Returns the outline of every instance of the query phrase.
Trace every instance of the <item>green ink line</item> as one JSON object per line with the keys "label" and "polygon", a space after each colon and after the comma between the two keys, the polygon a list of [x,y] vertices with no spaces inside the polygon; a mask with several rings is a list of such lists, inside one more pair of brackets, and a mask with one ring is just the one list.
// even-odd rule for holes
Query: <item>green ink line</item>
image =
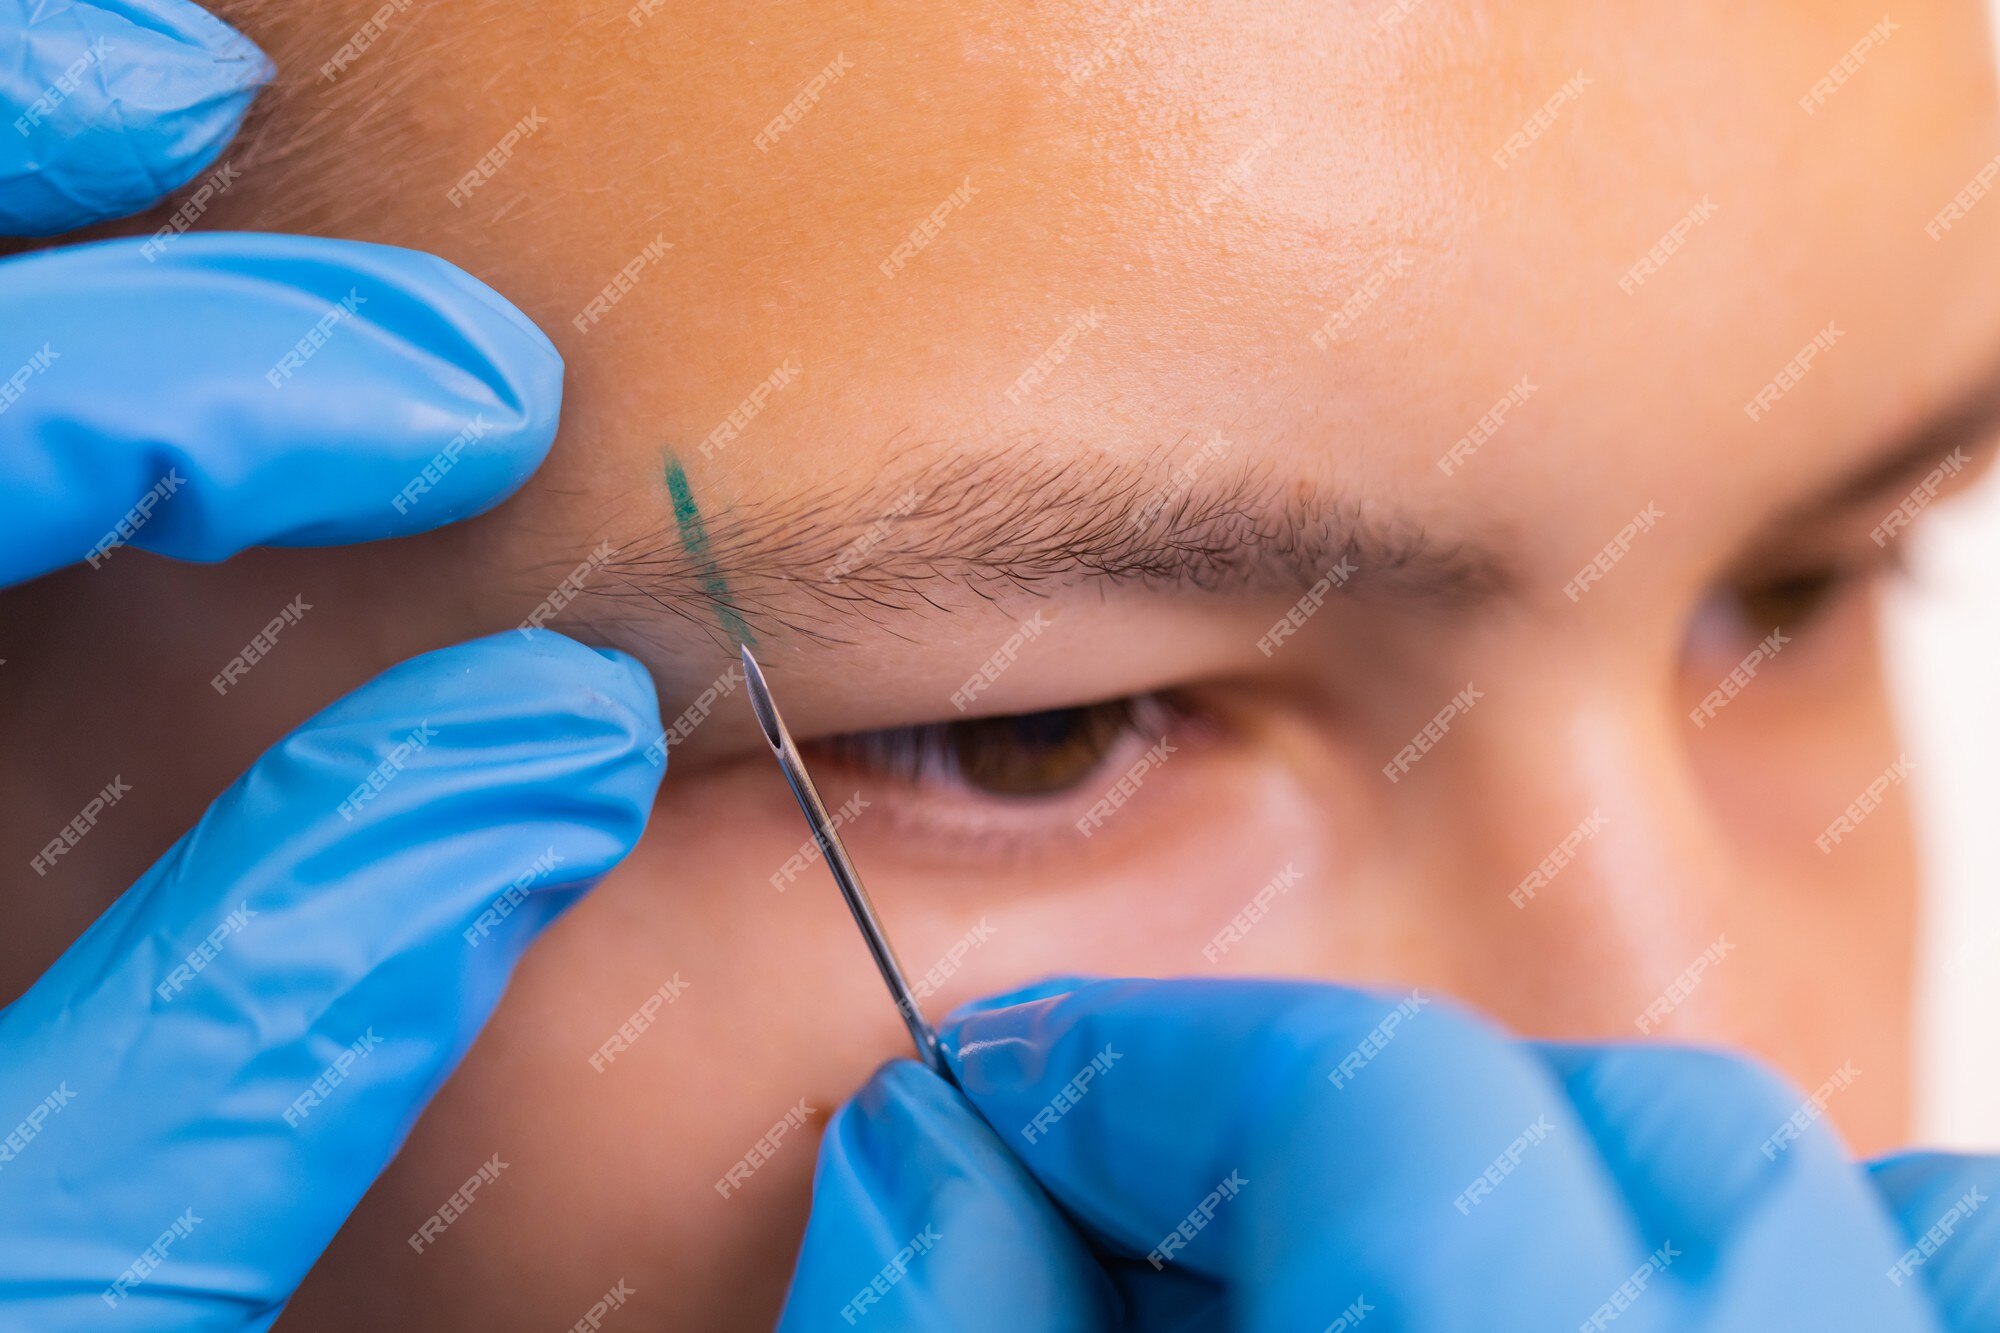
{"label": "green ink line", "polygon": [[740,643],[755,648],[758,641],[735,607],[729,588],[710,552],[709,539],[683,467],[678,461],[669,458],[665,478],[671,496],[674,516],[685,550],[695,562],[703,590],[715,604],[722,629]]}

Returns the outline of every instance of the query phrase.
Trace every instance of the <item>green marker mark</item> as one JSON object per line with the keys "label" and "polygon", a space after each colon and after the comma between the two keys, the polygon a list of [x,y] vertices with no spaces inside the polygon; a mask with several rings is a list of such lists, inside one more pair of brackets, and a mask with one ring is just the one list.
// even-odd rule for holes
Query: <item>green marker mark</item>
{"label": "green marker mark", "polygon": [[669,458],[665,478],[671,496],[674,516],[685,550],[695,561],[703,590],[716,605],[721,628],[741,644],[756,647],[758,641],[735,607],[728,586],[713,558],[705,526],[694,500],[689,482],[681,463]]}

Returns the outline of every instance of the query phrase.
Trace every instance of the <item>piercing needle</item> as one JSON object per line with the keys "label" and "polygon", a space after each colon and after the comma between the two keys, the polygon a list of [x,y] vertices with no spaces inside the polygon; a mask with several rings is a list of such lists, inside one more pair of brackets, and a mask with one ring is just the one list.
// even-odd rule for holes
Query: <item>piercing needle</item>
{"label": "piercing needle", "polygon": [[762,731],[804,815],[824,859],[843,896],[908,1029],[922,1063],[956,1087],[934,1030],[925,1020],[871,902],[835,830],[834,825],[777,710],[760,667],[746,644],[740,652],[750,702]]}

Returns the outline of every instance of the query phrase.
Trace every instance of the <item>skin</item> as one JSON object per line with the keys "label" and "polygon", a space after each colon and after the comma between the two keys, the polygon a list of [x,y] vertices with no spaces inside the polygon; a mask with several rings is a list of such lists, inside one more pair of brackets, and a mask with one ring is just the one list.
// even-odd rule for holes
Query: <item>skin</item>
{"label": "skin", "polygon": [[[18,993],[252,756],[321,704],[410,653],[517,625],[602,540],[624,552],[554,624],[641,655],[672,719],[729,667],[734,647],[688,577],[663,476],[672,457],[718,532],[785,532],[802,497],[820,497],[856,537],[940,457],[1143,471],[1140,503],[1219,432],[1228,443],[1197,480],[1304,484],[1400,534],[1496,554],[1506,575],[1447,597],[1376,561],[1268,657],[1256,645],[1312,581],[1309,573],[1221,593],[1053,577],[831,609],[822,575],[733,542],[723,564],[789,722],[801,739],[957,719],[948,697],[1038,608],[1049,620],[974,709],[999,715],[1179,689],[1200,717],[1168,724],[1177,749],[1088,840],[1074,824],[1146,748],[1128,744],[1062,799],[1022,805],[824,762],[829,804],[864,794],[848,843],[914,974],[978,938],[926,1003],[932,1011],[1051,972],[1287,974],[1453,995],[1527,1035],[1626,1040],[1697,959],[1727,946],[1644,1035],[1745,1048],[1812,1090],[1850,1063],[1862,1072],[1826,1109],[1857,1152],[1885,1150],[1906,1135],[1916,883],[1903,786],[1828,854],[1814,841],[1900,753],[1877,660],[1873,581],[1860,577],[1809,621],[1773,619],[1751,591],[1787,574],[1880,559],[1869,533],[1951,445],[1831,515],[1813,505],[1989,383],[2000,352],[2000,206],[1978,209],[1935,241],[1923,228],[2000,145],[1980,6],[1954,3],[1905,23],[1808,115],[1798,101],[1882,16],[1866,6],[1416,6],[1393,22],[1269,0],[1133,14],[1127,6],[666,7],[642,22],[583,0],[422,5],[334,81],[313,74],[377,6],[227,7],[296,77],[266,97],[236,185],[203,225],[312,230],[433,250],[496,285],[552,334],[569,363],[563,434],[548,465],[515,501],[466,527],[366,550],[258,553],[213,569],[126,555],[10,595],[9,702],[0,838],[18,865],[117,770],[134,794],[10,914],[0,993]],[[567,1326],[622,1277],[651,1325],[768,1327],[808,1208],[813,1135],[835,1105],[908,1042],[823,871],[771,886],[805,832],[740,699],[730,696],[679,746],[644,844],[529,957],[493,1024],[304,1288],[282,1328]],[[207,680],[298,593],[314,610],[225,698]],[[424,1255],[404,1241],[493,1152],[509,1168]],[[532,107],[547,121],[462,208],[446,192]],[[715,1182],[803,1098],[811,1123],[725,1199]],[[699,443],[787,357],[801,373],[723,450]],[[588,333],[570,321],[656,235],[673,246]],[[1743,406],[1832,320],[1841,334],[1808,374],[1752,421]],[[1790,641],[1702,727],[1688,715],[1774,628]],[[588,1058],[671,977],[687,990],[600,1073]],[[852,65],[767,152],[753,137],[837,55]],[[1459,470],[1437,460],[1524,376],[1535,388]],[[1395,783],[1381,771],[1470,681],[1480,696]],[[1581,597],[1563,589],[1647,505],[1664,515]],[[976,192],[892,278],[879,264],[965,180]],[[1618,280],[1703,199],[1716,211],[1629,294]],[[1593,814],[1603,825],[1525,906],[1508,895]],[[1287,866],[1297,881],[1226,951],[1203,950]],[[1097,319],[1033,393],[1007,391],[1082,312]],[[1505,145],[1580,70],[1589,80],[1532,142]],[[1326,349],[1311,337],[1343,305],[1353,317]]]}

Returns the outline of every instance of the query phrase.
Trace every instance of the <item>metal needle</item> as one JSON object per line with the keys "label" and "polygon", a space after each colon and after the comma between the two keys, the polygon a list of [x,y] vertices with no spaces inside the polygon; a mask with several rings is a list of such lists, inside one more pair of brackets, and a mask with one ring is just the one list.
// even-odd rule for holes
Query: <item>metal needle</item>
{"label": "metal needle", "polygon": [[832,821],[777,710],[759,666],[746,644],[740,651],[749,699],[762,731],[808,823],[815,840],[894,999],[924,1065],[955,1086],[955,1081],[944,1059],[937,1036],[923,1016],[869,898],[839,838]]}

